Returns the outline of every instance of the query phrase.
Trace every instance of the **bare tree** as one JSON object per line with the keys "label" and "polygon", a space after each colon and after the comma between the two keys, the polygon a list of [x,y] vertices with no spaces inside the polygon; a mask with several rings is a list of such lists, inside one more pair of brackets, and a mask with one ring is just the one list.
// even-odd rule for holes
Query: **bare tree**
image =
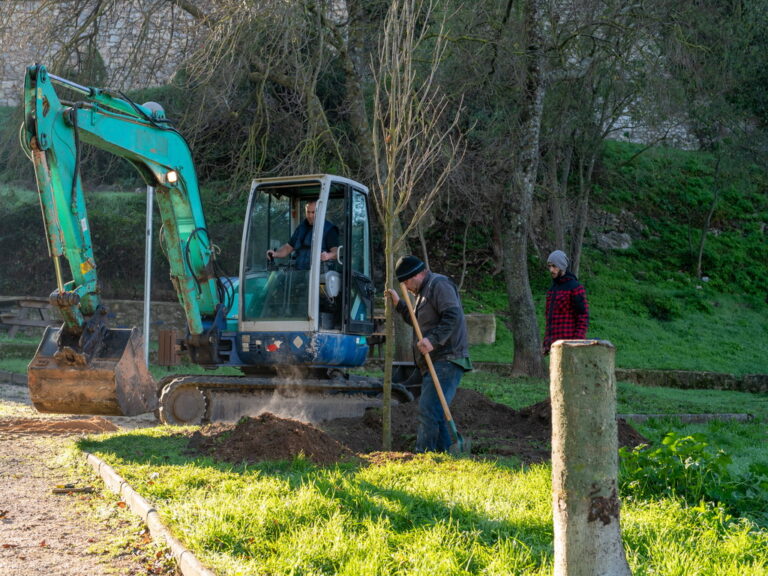
{"label": "bare tree", "polygon": [[547,94],[542,132],[542,156],[547,167],[541,178],[549,204],[547,214],[550,218],[541,225],[548,233],[545,243],[548,250],[556,248],[565,250],[571,256],[571,269],[578,274],[590,205],[590,197],[605,140],[613,136],[630,115],[639,122],[642,109],[650,120],[663,115],[662,83],[658,81],[663,69],[652,25],[657,19],[658,3],[649,3],[642,8],[621,2],[598,2],[587,0],[572,7],[565,17],[555,11],[548,13],[547,18],[551,32],[547,70]]}
{"label": "bare tree", "polygon": [[[393,0],[386,18],[380,44],[378,66],[374,67],[375,92],[374,105],[373,141],[377,180],[374,189],[377,212],[384,231],[386,267],[386,286],[394,286],[394,256],[401,248],[407,234],[418,226],[444,184],[452,168],[461,156],[461,139],[457,129],[458,113],[451,119],[445,119],[448,102],[436,82],[436,74],[444,48],[442,26],[438,24],[435,35],[427,24],[433,17],[433,3],[429,0]],[[385,373],[384,382],[383,444],[385,449],[391,449],[391,399],[394,323],[392,306],[386,305]],[[395,234],[396,224],[410,205],[416,191],[428,175],[432,182],[431,188],[418,199],[409,222],[403,224],[403,235]],[[423,71],[418,70],[419,56],[429,62]],[[433,43],[425,49],[425,40],[430,37]]]}

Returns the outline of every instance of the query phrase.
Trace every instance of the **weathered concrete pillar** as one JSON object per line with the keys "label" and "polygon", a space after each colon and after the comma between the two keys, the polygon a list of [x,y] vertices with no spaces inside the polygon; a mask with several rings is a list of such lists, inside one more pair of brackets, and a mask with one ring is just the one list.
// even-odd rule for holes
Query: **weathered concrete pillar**
{"label": "weathered concrete pillar", "polygon": [[595,340],[556,341],[551,350],[550,371],[550,390],[552,406],[552,445],[554,536],[554,576],[631,576],[622,543],[619,520],[618,475],[618,434],[615,404],[616,388],[614,371],[615,349],[610,342]]}

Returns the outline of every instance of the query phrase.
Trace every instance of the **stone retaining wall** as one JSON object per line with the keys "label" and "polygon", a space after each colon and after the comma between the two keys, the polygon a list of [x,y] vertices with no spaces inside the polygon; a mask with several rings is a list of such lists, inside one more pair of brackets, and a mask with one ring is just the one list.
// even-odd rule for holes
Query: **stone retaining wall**
{"label": "stone retaining wall", "polygon": [[[182,306],[176,302],[151,302],[150,307],[150,340],[157,341],[159,330],[174,329],[181,334],[186,333],[186,321]],[[143,330],[144,316],[144,305],[142,301],[124,300],[109,300],[104,303],[107,308],[110,327],[128,328],[135,326]]]}
{"label": "stone retaining wall", "polygon": [[[151,339],[157,341],[157,331],[167,329],[175,329],[182,333],[186,332],[186,322],[181,305],[174,302],[153,302],[151,306],[150,323]],[[114,327],[143,327],[143,302],[139,301],[119,300],[111,300],[104,303],[109,311],[110,325]],[[466,314],[470,345],[495,343],[495,314]]]}
{"label": "stone retaining wall", "polygon": [[616,369],[616,376],[617,380],[627,381],[646,386],[658,386],[688,389],[709,389],[726,390],[759,393],[768,393],[768,375],[760,374],[736,375],[699,371],[657,370],[623,369]]}
{"label": "stone retaining wall", "polygon": [[[698,371],[658,370],[628,369],[616,368],[615,374],[618,381],[632,382],[640,385],[689,389],[712,389],[759,393],[768,393],[768,375],[762,374],[737,375]],[[472,362],[476,369],[510,377],[518,376],[512,373],[512,364],[485,362]]]}
{"label": "stone retaining wall", "polygon": [[494,314],[466,314],[465,317],[467,325],[469,345],[486,344],[493,344],[496,340],[496,323]]}

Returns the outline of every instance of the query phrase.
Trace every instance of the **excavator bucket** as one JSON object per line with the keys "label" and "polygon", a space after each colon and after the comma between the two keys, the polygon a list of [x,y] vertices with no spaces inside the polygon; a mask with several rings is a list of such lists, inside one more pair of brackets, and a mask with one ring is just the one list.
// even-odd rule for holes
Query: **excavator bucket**
{"label": "excavator bucket", "polygon": [[142,353],[141,337],[136,329],[107,329],[101,348],[89,359],[68,347],[59,347],[59,328],[48,327],[34,357],[28,366],[28,385],[32,402],[39,412],[77,414],[132,416],[153,411],[157,405],[156,386],[146,367]]}

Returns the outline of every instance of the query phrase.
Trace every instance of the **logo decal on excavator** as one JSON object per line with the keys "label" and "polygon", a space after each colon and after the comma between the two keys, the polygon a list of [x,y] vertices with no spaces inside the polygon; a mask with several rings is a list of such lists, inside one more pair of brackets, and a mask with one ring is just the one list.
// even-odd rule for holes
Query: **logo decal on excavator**
{"label": "logo decal on excavator", "polygon": [[80,264],[80,268],[81,274],[86,274],[91,271],[94,267],[94,263],[90,260],[86,260]]}
{"label": "logo decal on excavator", "polygon": [[280,341],[276,341],[266,346],[266,350],[269,352],[273,352],[278,351],[283,342]]}

